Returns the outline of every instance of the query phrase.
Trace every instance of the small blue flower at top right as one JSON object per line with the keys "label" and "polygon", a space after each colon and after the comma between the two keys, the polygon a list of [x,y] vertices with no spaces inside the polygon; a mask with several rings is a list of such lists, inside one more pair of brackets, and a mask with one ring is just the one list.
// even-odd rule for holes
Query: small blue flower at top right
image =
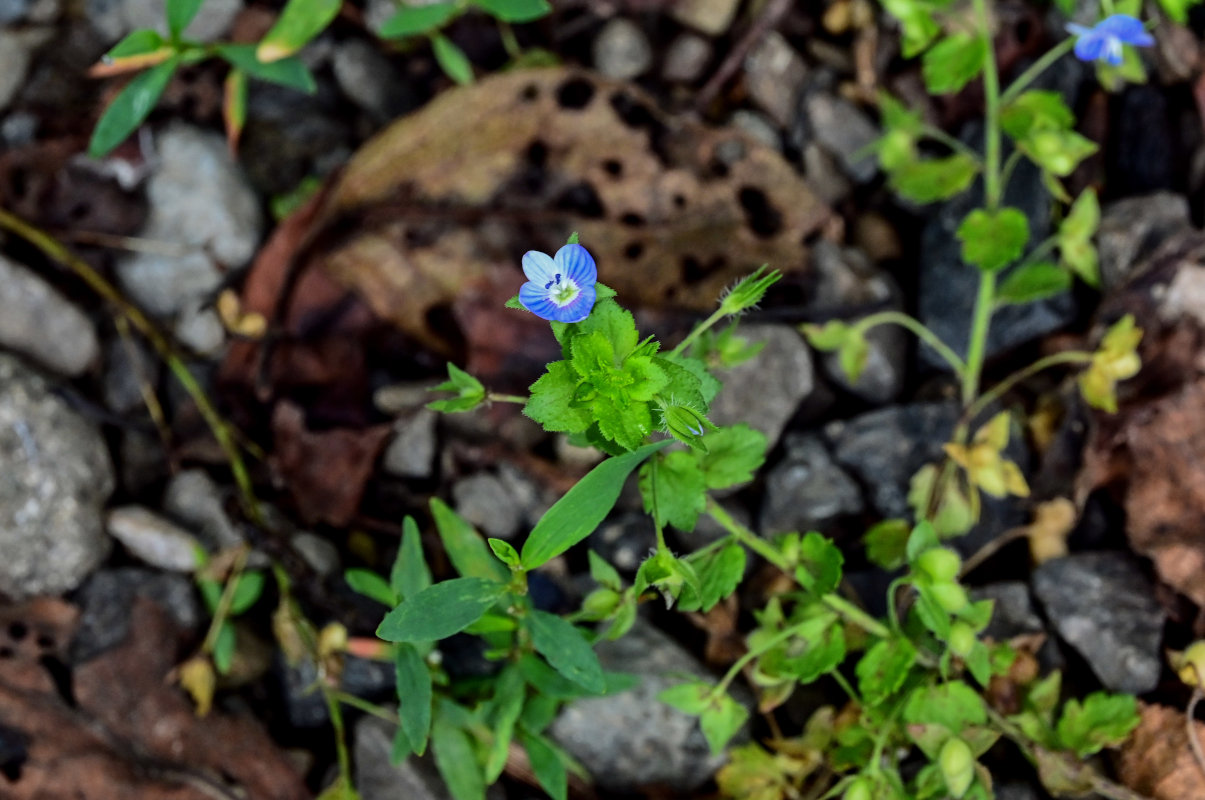
{"label": "small blue flower at top right", "polygon": [[1127,14],[1113,14],[1090,28],[1072,23],[1066,26],[1067,31],[1078,37],[1074,46],[1074,53],[1081,61],[1090,62],[1102,59],[1111,65],[1118,66],[1122,61],[1122,45],[1149,46],[1154,45],[1154,39],[1146,30],[1141,20]]}

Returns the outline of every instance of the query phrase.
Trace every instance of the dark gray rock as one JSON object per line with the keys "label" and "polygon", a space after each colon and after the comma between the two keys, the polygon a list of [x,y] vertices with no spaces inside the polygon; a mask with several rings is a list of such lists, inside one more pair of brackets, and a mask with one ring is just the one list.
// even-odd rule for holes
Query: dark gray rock
{"label": "dark gray rock", "polygon": [[202,622],[201,608],[191,579],[182,575],[157,572],[140,568],[122,568],[98,571],[86,581],[74,598],[81,611],[79,626],[71,646],[72,661],[77,664],[85,662],[120,644],[126,637],[129,631],[131,609],[136,598],[146,598],[156,603],[182,628],[188,630],[198,629]]}
{"label": "dark gray rock", "polygon": [[19,599],[38,594],[57,594],[76,588],[108,553],[112,542],[103,530],[102,507],[115,485],[108,448],[100,432],[56,395],[46,381],[14,357],[0,353],[0,465],[0,554],[0,593]]}
{"label": "dark gray rock", "polygon": [[867,149],[880,135],[879,130],[865,113],[848,101],[824,90],[810,92],[803,101],[808,129],[812,137],[838,160],[846,174],[858,183],[865,183],[873,179],[878,171],[877,160]]}
{"label": "dark gray rock", "polygon": [[[164,4],[155,0],[87,0],[84,7],[88,22],[110,42],[114,42],[133,30],[147,28],[154,29],[164,35],[168,34]],[[243,7],[241,0],[206,0],[184,32],[187,39],[211,43],[225,34]]]}
{"label": "dark gray rock", "polygon": [[240,147],[241,159],[255,188],[264,195],[282,194],[294,190],[303,179],[312,175],[324,175],[332,169],[345,163],[350,154],[352,136],[350,115],[339,116],[336,110],[340,101],[340,93],[327,83],[321,81],[316,95],[306,95],[288,88],[253,81],[249,88],[247,120]]}
{"label": "dark gray rock", "polygon": [[801,56],[780,33],[771,29],[746,56],[744,68],[746,86],[753,103],[763,110],[780,126],[789,126],[796,114],[804,82],[807,76],[807,68]]}
{"label": "dark gray rock", "polygon": [[1120,552],[1092,552],[1076,554],[1044,563],[1033,572],[1033,590],[1044,606],[1047,616],[1062,637],[1083,656],[1104,686],[1112,691],[1140,694],[1156,688],[1162,667],[1160,645],[1166,613],[1155,598],[1154,586],[1131,556]]}
{"label": "dark gray rock", "polygon": [[353,39],[342,43],[335,48],[332,61],[333,73],[340,88],[346,96],[378,122],[384,122],[402,114],[413,106],[414,100],[401,73],[379,48],[362,39]]}
{"label": "dark gray rock", "polygon": [[1115,288],[1125,281],[1137,266],[1161,244],[1177,233],[1191,227],[1189,206],[1185,195],[1169,192],[1159,192],[1150,195],[1128,198],[1109,204],[1103,211],[1097,237],[1097,241],[1102,285],[1106,289]]}
{"label": "dark gray rock", "polygon": [[994,612],[990,623],[981,635],[1001,641],[1020,635],[1044,632],[1045,629],[1041,619],[1036,612],[1026,584],[1018,581],[1009,581],[990,584],[973,590],[971,594],[975,601],[986,600],[994,600]]}
{"label": "dark gray rock", "polygon": [[868,489],[868,499],[876,511],[884,517],[908,517],[907,493],[910,479],[923,465],[944,459],[943,444],[948,441],[959,416],[959,410],[954,403],[923,403],[904,406],[894,406],[862,414],[847,421],[831,423],[824,429],[837,462],[850,470]]}
{"label": "dark gray rock", "polygon": [[706,782],[726,759],[724,755],[712,756],[699,728],[697,717],[685,714],[657,700],[659,692],[693,675],[714,680],[693,657],[661,632],[639,619],[630,632],[618,641],[600,643],[596,649],[604,668],[636,674],[641,680],[636,687],[607,697],[579,699],[568,704],[548,729],[551,737],[584,765],[601,788],[611,792],[633,792],[644,786],[660,785],[676,792],[690,792]]}
{"label": "dark gray rock", "polygon": [[15,30],[0,28],[0,112],[12,102],[18,91],[23,85],[35,51],[49,40],[53,34],[52,28],[38,28]]}
{"label": "dark gray rock", "polygon": [[721,371],[718,376],[725,386],[711,405],[711,420],[720,426],[744,422],[767,435],[770,449],[774,447],[786,424],[816,387],[811,351],[799,333],[792,326],[780,325],[749,324],[740,326],[738,334],[751,342],[765,341],[766,345],[756,357],[731,369]]}
{"label": "dark gray rock", "polygon": [[[922,231],[918,312],[919,319],[961,357],[965,358],[980,274],[978,270],[962,262],[961,245],[956,233],[967,214],[982,204],[982,187],[977,183],[972,189],[940,206]],[[989,357],[1058,329],[1075,318],[1075,303],[1069,292],[1041,301],[1004,307],[993,315],[987,343]],[[1016,207],[1026,215],[1029,225],[1031,247],[1045,239],[1051,229],[1051,197],[1042,184],[1039,170],[1029,160],[1022,160],[1014,172],[1003,199],[1004,205]],[[923,363],[947,371],[949,366],[925,345],[920,352]],[[977,141],[977,134],[968,132],[963,141]],[[999,279],[1007,277],[1007,269]]]}
{"label": "dark gray rock", "polygon": [[1187,154],[1182,152],[1175,132],[1178,128],[1171,106],[1161,87],[1133,84],[1126,87],[1116,104],[1115,137],[1108,151],[1112,161],[1109,165],[1110,187],[1122,197],[1175,189],[1181,181]]}
{"label": "dark gray rock", "polygon": [[787,456],[768,472],[760,521],[761,534],[768,536],[788,531],[805,531],[823,528],[842,517],[859,514],[864,509],[860,487],[841,467],[836,464],[820,439],[812,435],[789,434],[786,442]]}

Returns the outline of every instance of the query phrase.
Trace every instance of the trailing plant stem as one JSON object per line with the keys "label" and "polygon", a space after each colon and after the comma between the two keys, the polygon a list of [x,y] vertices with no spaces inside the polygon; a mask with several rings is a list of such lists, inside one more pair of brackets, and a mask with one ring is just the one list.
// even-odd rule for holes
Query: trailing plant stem
{"label": "trailing plant stem", "polygon": [[1005,106],[1014,100],[1038,77],[1073,48],[1075,43],[1075,37],[1068,37],[1049,50],[1016,78],[1000,96],[1000,106]]}
{"label": "trailing plant stem", "polygon": [[671,356],[679,355],[686,351],[688,347],[706,331],[712,327],[727,315],[722,309],[718,309],[698,325],[670,352]]}
{"label": "trailing plant stem", "polygon": [[1064,364],[1090,363],[1093,358],[1093,353],[1082,351],[1068,351],[1044,357],[1022,369],[1013,373],[985,393],[966,408],[963,419],[968,422],[989,405],[1023,381],[1048,368]]}
{"label": "trailing plant stem", "polygon": [[902,312],[891,310],[872,314],[857,321],[854,327],[863,333],[876,326],[886,324],[896,324],[912,333],[938,353],[953,369],[958,376],[962,376],[966,368],[965,362],[935,334],[918,320],[911,316]]}

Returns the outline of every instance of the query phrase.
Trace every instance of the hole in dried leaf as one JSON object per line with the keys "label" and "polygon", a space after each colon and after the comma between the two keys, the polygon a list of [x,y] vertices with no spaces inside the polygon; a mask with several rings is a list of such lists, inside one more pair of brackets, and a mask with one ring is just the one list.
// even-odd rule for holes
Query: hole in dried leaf
{"label": "hole in dried leaf", "polygon": [[542,140],[536,139],[531,142],[527,148],[525,156],[528,164],[534,167],[542,168],[546,163],[548,155],[548,147]]}
{"label": "hole in dried leaf", "polygon": [[19,621],[13,621],[8,627],[8,636],[14,641],[20,641],[28,634],[28,628],[24,623]]}
{"label": "hole in dried leaf", "polygon": [[45,649],[50,649],[54,648],[56,644],[55,639],[51,636],[46,634],[42,634],[37,637],[36,642],[39,647]]}
{"label": "hole in dried leaf", "polygon": [[624,256],[629,260],[637,260],[643,255],[644,249],[644,245],[639,242],[630,242],[623,250]]}
{"label": "hole in dried leaf", "polygon": [[763,191],[752,186],[746,186],[741,188],[738,194],[739,201],[745,213],[747,222],[755,234],[762,238],[769,238],[781,231],[783,225],[781,213],[771,204]]}
{"label": "hole in dried leaf", "polygon": [[602,167],[604,171],[613,176],[618,177],[622,175],[623,171],[623,165],[619,160],[613,159],[608,159],[602,162]]}
{"label": "hole in dried leaf", "polygon": [[705,263],[692,256],[683,256],[681,263],[682,280],[688,284],[696,284],[704,280],[711,275],[723,269],[726,262],[722,256],[717,256]]}
{"label": "hole in dried leaf", "polygon": [[22,731],[2,725],[0,725],[0,773],[10,782],[14,783],[20,780],[22,768],[28,756],[28,738]]}
{"label": "hole in dried leaf", "polygon": [[684,195],[680,194],[674,194],[672,200],[675,208],[681,209],[685,207],[686,203],[686,199]]}
{"label": "hole in dried leaf", "polygon": [[571,109],[581,109],[588,105],[593,98],[595,91],[594,86],[588,81],[580,77],[570,79],[561,84],[557,90],[557,102],[562,108]]}
{"label": "hole in dried leaf", "polygon": [[598,195],[589,183],[583,182],[571,186],[565,190],[555,202],[555,206],[558,210],[571,212],[587,218],[602,218],[605,214],[605,209]]}
{"label": "hole in dried leaf", "polygon": [[622,215],[620,219],[621,223],[624,225],[632,227],[642,227],[645,223],[645,219],[639,214],[629,212]]}
{"label": "hole in dried leaf", "polygon": [[520,91],[520,99],[525,102],[531,102],[537,99],[539,95],[539,87],[535,84],[529,84]]}

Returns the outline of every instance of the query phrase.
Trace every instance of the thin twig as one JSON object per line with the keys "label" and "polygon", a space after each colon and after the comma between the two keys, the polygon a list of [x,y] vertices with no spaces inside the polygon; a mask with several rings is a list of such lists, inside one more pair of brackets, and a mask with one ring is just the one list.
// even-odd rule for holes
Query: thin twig
{"label": "thin twig", "polygon": [[1006,545],[1026,537],[1030,530],[1028,526],[1019,526],[1006,531],[988,542],[968,558],[964,562],[959,575],[960,580],[993,556]]}
{"label": "thin twig", "polygon": [[791,7],[791,0],[770,0],[757,18],[741,38],[732,48],[719,67],[700,91],[694,103],[695,110],[702,114],[716,97],[724,85],[739,69],[746,55],[765,34],[776,25]]}

